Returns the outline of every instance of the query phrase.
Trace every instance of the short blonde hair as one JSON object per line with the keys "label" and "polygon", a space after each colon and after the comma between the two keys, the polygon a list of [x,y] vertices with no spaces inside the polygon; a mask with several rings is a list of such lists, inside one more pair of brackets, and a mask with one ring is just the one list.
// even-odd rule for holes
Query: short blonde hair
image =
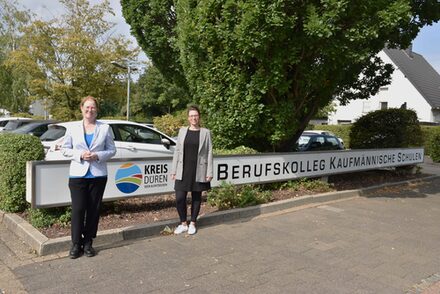
{"label": "short blonde hair", "polygon": [[98,100],[94,97],[89,95],[89,96],[84,97],[81,101],[80,106],[83,107],[86,101],[90,101],[89,100],[94,102],[96,106],[96,109],[99,110],[99,105]]}

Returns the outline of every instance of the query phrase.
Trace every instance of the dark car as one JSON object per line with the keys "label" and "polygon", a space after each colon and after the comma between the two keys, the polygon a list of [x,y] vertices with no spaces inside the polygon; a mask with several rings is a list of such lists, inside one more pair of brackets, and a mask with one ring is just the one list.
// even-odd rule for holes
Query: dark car
{"label": "dark car", "polygon": [[296,151],[309,151],[332,150],[342,150],[345,149],[337,137],[331,135],[321,134],[310,133],[304,132],[300,137],[297,142],[296,147]]}
{"label": "dark car", "polygon": [[39,137],[48,130],[48,125],[58,122],[59,121],[51,120],[44,120],[38,121],[34,120],[12,131],[11,132],[11,133],[22,134],[28,134],[33,135],[37,137]]}
{"label": "dark car", "polygon": [[321,134],[326,135],[333,136],[337,137],[340,142],[345,149],[345,147],[344,142],[342,138],[335,135],[333,132],[325,130],[306,130],[302,133],[305,134],[309,134],[307,133],[316,134]]}

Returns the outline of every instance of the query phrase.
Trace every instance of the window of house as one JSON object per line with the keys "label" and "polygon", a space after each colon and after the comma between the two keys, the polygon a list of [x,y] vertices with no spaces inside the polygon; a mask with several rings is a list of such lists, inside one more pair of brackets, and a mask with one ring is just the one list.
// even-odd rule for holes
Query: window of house
{"label": "window of house", "polygon": [[380,108],[381,110],[385,110],[388,109],[388,102],[380,102]]}
{"label": "window of house", "polygon": [[364,101],[363,104],[362,111],[363,113],[367,113],[371,111],[371,102],[369,101]]}

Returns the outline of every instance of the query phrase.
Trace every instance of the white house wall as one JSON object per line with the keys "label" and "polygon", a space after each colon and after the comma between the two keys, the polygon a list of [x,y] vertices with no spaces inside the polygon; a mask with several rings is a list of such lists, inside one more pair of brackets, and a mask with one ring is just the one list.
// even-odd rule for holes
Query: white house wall
{"label": "white house wall", "polygon": [[351,102],[346,106],[342,106],[336,101],[337,106],[336,111],[333,115],[329,117],[329,124],[337,124],[343,122],[353,122],[360,117],[369,112],[381,109],[381,102],[387,102],[388,108],[400,108],[403,103],[407,102],[407,109],[411,109],[416,111],[419,121],[428,122],[433,122],[434,118],[432,112],[431,107],[413,85],[395,65],[387,55],[382,50],[378,55],[384,62],[392,64],[395,68],[395,69],[392,75],[392,83],[389,85],[382,88],[379,93],[367,100],[355,100]]}
{"label": "white house wall", "polygon": [[8,117],[10,116],[10,112],[8,110],[0,108],[0,117]]}

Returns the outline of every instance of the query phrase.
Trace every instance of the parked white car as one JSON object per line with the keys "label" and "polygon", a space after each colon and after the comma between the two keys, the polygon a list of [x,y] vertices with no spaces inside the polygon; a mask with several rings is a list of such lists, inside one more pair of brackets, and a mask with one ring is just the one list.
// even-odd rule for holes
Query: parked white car
{"label": "parked white car", "polygon": [[[146,158],[168,156],[173,154],[175,147],[175,140],[156,129],[134,122],[118,120],[98,120],[109,125],[116,147],[117,151],[114,158]],[[62,154],[60,149],[63,143],[64,137],[66,130],[74,122],[67,122],[63,123],[58,123],[50,125],[48,130],[40,138],[45,149],[46,155],[45,160],[63,160],[67,159]]]}
{"label": "parked white car", "polygon": [[30,118],[14,117],[4,117],[0,118],[0,132],[4,129],[7,124],[9,123],[10,127],[9,128],[10,131],[15,129],[21,126],[21,124],[22,126],[24,121],[31,121],[31,119]]}

